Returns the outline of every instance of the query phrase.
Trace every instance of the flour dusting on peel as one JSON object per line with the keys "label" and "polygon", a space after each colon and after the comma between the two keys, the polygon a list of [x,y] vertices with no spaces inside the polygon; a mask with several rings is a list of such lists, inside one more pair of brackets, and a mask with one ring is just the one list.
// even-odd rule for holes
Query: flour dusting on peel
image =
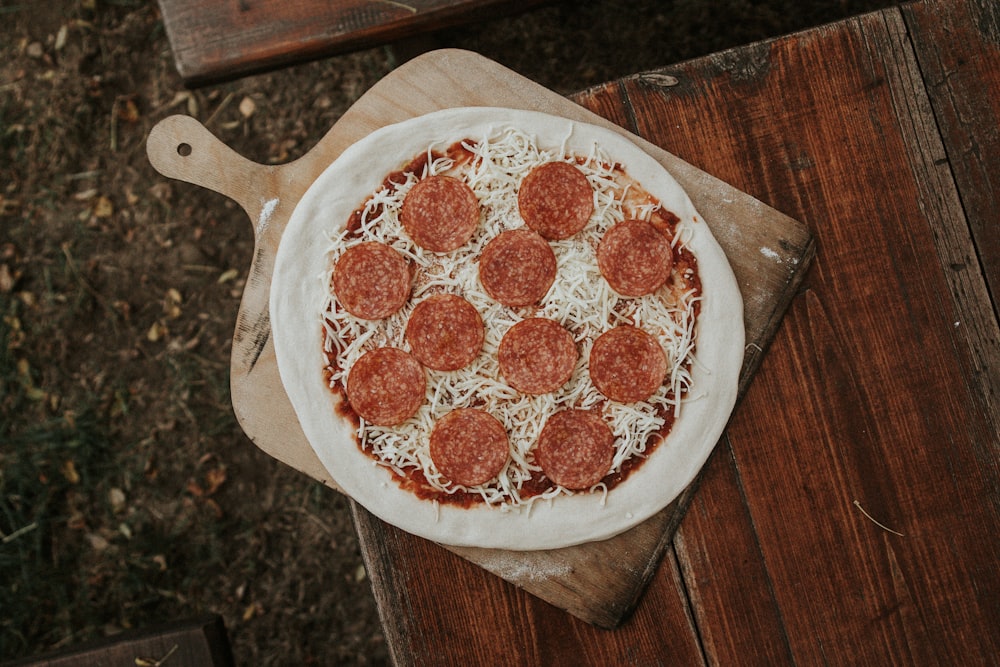
{"label": "flour dusting on peel", "polygon": [[563,578],[573,573],[574,569],[571,564],[564,562],[529,558],[523,553],[512,554],[508,552],[497,551],[490,554],[485,554],[477,561],[479,565],[508,581],[517,582],[537,582],[555,578]]}
{"label": "flour dusting on peel", "polygon": [[256,234],[258,237],[262,236],[269,226],[271,217],[280,201],[279,198],[273,198],[263,203],[256,227]]}

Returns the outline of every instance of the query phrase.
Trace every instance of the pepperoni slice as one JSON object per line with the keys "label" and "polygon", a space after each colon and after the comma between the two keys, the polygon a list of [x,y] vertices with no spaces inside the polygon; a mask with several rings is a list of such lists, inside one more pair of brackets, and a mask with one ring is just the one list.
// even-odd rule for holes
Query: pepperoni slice
{"label": "pepperoni slice", "polygon": [[450,294],[435,294],[417,304],[410,316],[404,335],[411,348],[412,354],[428,368],[445,371],[457,370],[469,364],[481,351],[486,333],[480,314],[469,302],[458,296]]}
{"label": "pepperoni slice", "polygon": [[386,318],[400,309],[408,299],[411,287],[411,276],[408,262],[399,252],[384,244],[376,242],[365,242],[347,249],[335,263],[332,279],[334,292],[345,310],[356,317],[367,320],[376,320]]}
{"label": "pepperoni slice", "polygon": [[556,277],[556,258],[552,249],[542,236],[530,229],[506,230],[488,242],[481,254],[479,265],[479,275],[482,286],[489,295],[502,304],[513,307],[525,306],[538,302],[548,291]]}
{"label": "pepperoni slice", "polygon": [[634,326],[626,325],[613,328],[599,336],[594,342],[589,356],[589,373],[594,386],[609,399],[626,403],[647,400],[660,386],[666,377],[667,367],[666,355],[657,340],[647,332]]}
{"label": "pepperoni slice", "polygon": [[593,189],[582,172],[572,164],[565,162],[549,162],[540,165],[531,170],[521,183],[518,194],[519,211],[526,224],[547,239],[559,240],[569,238],[584,228],[594,210]]}
{"label": "pepperoni slice", "polygon": [[648,221],[631,219],[617,223],[604,234],[597,248],[597,260],[599,269],[614,290],[624,296],[641,296],[653,293],[665,283],[670,275],[672,263],[672,250],[668,238]]}
{"label": "pepperoni slice", "polygon": [[414,242],[421,247],[434,252],[443,253],[457,249],[470,239],[478,225],[480,213],[478,200],[469,186],[454,177],[437,175],[426,177],[414,185],[407,194],[400,209],[400,219],[404,228]]}
{"label": "pepperoni slice", "polygon": [[487,482],[499,474],[509,457],[509,443],[506,431],[502,423],[487,412],[473,408],[461,408],[448,413],[435,424],[429,439],[430,456],[438,470],[451,482],[465,486],[473,486]]}
{"label": "pepperoni slice", "polygon": [[498,351],[498,360],[501,372],[510,386],[524,393],[536,395],[554,391],[567,382],[573,373],[578,356],[576,346],[571,334],[554,320],[543,318],[531,318],[521,321],[510,328],[501,340]]}
{"label": "pepperoni slice", "polygon": [[398,425],[414,415],[425,399],[426,385],[424,370],[413,356],[399,348],[383,347],[367,352],[356,361],[348,375],[346,389],[348,401],[357,414],[371,424],[386,426]]}
{"label": "pepperoni slice", "polygon": [[587,410],[566,409],[553,414],[547,421],[540,434],[535,453],[536,459],[546,476],[554,483],[569,489],[578,490],[588,489],[596,484],[609,473],[613,460],[615,437],[611,429],[598,413]]}

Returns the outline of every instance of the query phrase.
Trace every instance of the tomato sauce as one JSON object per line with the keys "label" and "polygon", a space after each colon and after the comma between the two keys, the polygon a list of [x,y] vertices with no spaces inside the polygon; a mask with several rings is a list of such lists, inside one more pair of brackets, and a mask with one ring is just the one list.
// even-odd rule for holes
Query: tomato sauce
{"label": "tomato sauce", "polygon": [[[387,468],[401,489],[412,493],[420,499],[434,501],[445,505],[469,508],[486,503],[481,494],[466,491],[444,492],[431,485],[422,469],[411,467],[401,472],[397,469]],[[454,143],[443,152],[421,153],[401,169],[390,173],[383,181],[383,187],[391,191],[398,189],[412,175],[421,176],[430,161],[445,157],[454,161],[456,165],[471,161],[476,157],[467,145],[475,143],[467,140]],[[656,449],[671,431],[675,420],[673,413],[661,408],[657,414],[663,421],[661,428],[648,436],[643,454],[631,457],[623,462],[618,470],[604,477],[600,482],[609,491],[626,481]],[[673,254],[672,288],[675,294],[690,292],[693,298],[701,295],[701,283],[696,256],[689,250],[675,243]],[[331,383],[333,373],[340,369],[336,353],[326,353],[327,365],[325,376],[327,384],[338,398],[336,411],[338,415],[348,420],[357,429],[362,421],[347,401],[346,392],[342,382]],[[541,471],[533,471],[532,476],[521,484],[518,492],[522,501],[534,498],[554,489],[553,483]],[[675,213],[664,209],[653,209],[649,221],[671,238],[675,236],[680,219]],[[640,188],[635,188],[627,197],[630,206],[656,204],[655,200]],[[364,206],[353,212],[346,227],[353,236],[360,232]],[[364,454],[377,462],[382,462],[375,454],[362,448],[359,440],[356,444]],[[693,304],[693,313],[696,318],[700,311],[700,301]],[[613,169],[624,174],[622,166],[614,163]],[[481,399],[474,399],[474,403],[483,403]],[[585,158],[578,158],[578,162],[585,163]]]}

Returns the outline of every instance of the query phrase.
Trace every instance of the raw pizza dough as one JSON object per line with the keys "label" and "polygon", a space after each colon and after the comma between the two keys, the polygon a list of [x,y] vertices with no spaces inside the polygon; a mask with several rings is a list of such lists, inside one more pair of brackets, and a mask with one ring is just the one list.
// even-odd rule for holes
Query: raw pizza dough
{"label": "raw pizza dough", "polygon": [[[538,112],[497,108],[476,107],[447,109],[383,127],[348,148],[313,183],[297,205],[284,232],[276,258],[271,288],[271,325],[281,379],[308,440],[339,487],[378,517],[409,532],[444,544],[518,550],[553,549],[604,539],[633,527],[665,507],[693,480],[724,430],[736,398],[738,379],[744,355],[744,330],[741,295],[725,255],[679,185],[657,161],[621,135],[606,129]],[[702,292],[692,383],[680,415],[668,436],[628,478],[608,492],[564,494],[507,511],[480,504],[468,508],[425,500],[399,487],[387,470],[359,449],[355,429],[341,397],[327,388],[322,340],[322,312],[328,293],[330,239],[345,227],[352,213],[394,172],[415,156],[432,148],[442,150],[461,140],[492,136],[508,127],[534,136],[539,146],[587,156],[597,145],[607,156],[624,165],[626,172],[681,219],[686,246],[697,256]]]}

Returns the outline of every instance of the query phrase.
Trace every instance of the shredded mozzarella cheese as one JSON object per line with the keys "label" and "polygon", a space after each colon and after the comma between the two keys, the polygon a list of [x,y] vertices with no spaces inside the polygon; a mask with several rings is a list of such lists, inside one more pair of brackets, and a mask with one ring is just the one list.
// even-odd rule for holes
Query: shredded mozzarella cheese
{"label": "shredded mozzarella cheese", "polygon": [[[476,137],[462,144],[471,157],[460,159],[438,157],[429,150],[422,175],[409,174],[395,187],[380,187],[364,204],[358,230],[341,232],[330,239],[328,285],[336,259],[348,248],[368,240],[386,243],[417,265],[413,296],[399,312],[379,322],[360,320],[342,309],[331,292],[324,307],[324,350],[336,361],[330,368],[330,387],[343,386],[350,368],[366,350],[389,345],[408,350],[403,334],[414,304],[431,294],[445,292],[462,296],[480,311],[486,330],[483,351],[468,367],[450,372],[427,370],[427,397],[415,416],[397,427],[382,427],[362,422],[358,432],[360,446],[382,464],[405,476],[408,469],[419,470],[430,486],[446,494],[464,490],[478,495],[488,504],[507,510],[572,491],[554,486],[537,495],[521,497],[522,486],[539,470],[531,451],[549,414],[564,408],[601,409],[616,438],[612,472],[618,472],[629,458],[645,456],[648,440],[664,426],[663,412],[677,416],[691,382],[695,325],[694,306],[699,297],[692,293],[676,295],[669,284],[651,296],[625,299],[614,292],[598,270],[595,251],[600,238],[613,224],[628,218],[648,219],[660,207],[646,198],[635,204],[626,195],[637,187],[596,144],[587,156],[566,155],[564,145],[555,150],[542,150],[533,136],[511,129],[496,136]],[[594,212],[585,229],[570,239],[550,242],[557,259],[557,278],[539,306],[511,309],[492,300],[479,283],[477,261],[485,244],[504,230],[523,226],[517,207],[517,190],[523,177],[535,166],[553,160],[571,161],[585,174],[594,191]],[[504,423],[510,442],[510,458],[496,480],[469,489],[451,483],[438,472],[429,454],[428,437],[436,421],[455,408],[474,406],[484,409]],[[503,335],[516,323],[533,315],[551,318],[570,330],[581,352],[570,380],[560,390],[539,396],[524,395],[505,384],[500,372],[496,354]],[[655,335],[668,357],[668,379],[649,400],[629,405],[609,401],[592,385],[586,365],[592,343],[600,334],[619,324],[634,324]],[[402,228],[398,213],[409,189],[423,177],[442,173],[463,179],[472,189],[481,205],[481,223],[470,242],[452,253],[439,254],[423,250],[412,242]],[[683,232],[671,239],[672,245],[684,245]],[[602,482],[592,490],[606,495],[608,489]]]}

